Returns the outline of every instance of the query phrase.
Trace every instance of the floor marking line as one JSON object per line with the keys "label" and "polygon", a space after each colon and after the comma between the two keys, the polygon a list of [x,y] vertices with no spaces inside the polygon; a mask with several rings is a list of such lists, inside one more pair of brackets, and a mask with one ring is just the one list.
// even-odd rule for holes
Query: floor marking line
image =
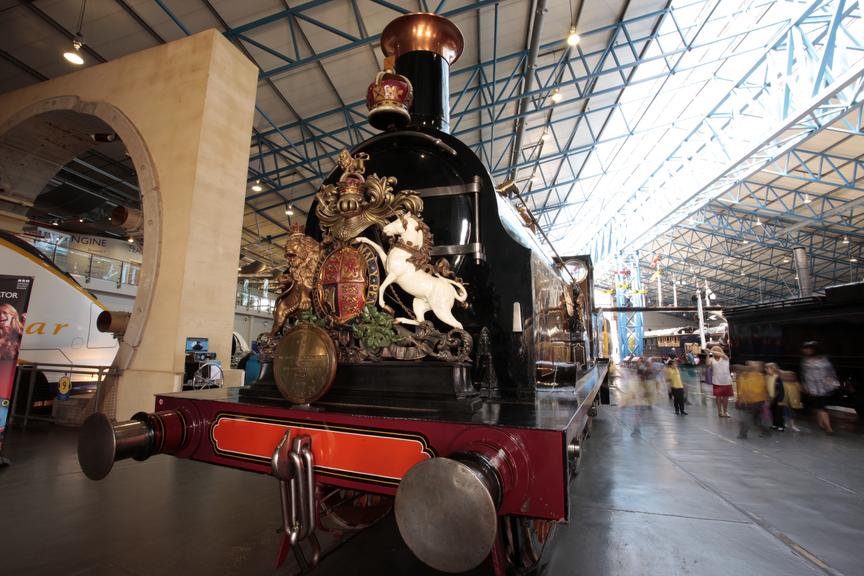
{"label": "floor marking line", "polygon": [[699,428],[702,430],[725,441],[734,445],[738,444],[739,443],[735,441],[724,436],[720,434],[704,428]]}
{"label": "floor marking line", "polygon": [[695,520],[750,525],[753,523],[740,520],[733,520],[684,515],[680,514],[662,513],[656,512],[609,507],[602,507],[577,505],[573,508],[581,508],[591,510],[607,510],[615,512],[619,512],[639,514]]}

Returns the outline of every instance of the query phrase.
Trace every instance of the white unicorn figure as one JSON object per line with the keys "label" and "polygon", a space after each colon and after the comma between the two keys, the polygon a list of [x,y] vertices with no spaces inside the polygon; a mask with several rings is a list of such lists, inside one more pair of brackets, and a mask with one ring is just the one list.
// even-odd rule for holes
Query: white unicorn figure
{"label": "white unicorn figure", "polygon": [[364,237],[358,237],[354,240],[370,245],[378,254],[387,274],[379,288],[379,306],[385,309],[384,296],[385,289],[394,282],[406,292],[414,297],[412,308],[417,320],[406,318],[396,318],[397,323],[417,325],[424,321],[425,314],[431,310],[437,318],[453,328],[462,329],[462,324],[453,316],[452,311],[455,301],[464,302],[467,298],[467,291],[462,283],[426,271],[430,267],[422,265],[428,262],[431,243],[428,228],[423,222],[409,212],[392,221],[382,228],[383,233],[389,237],[397,239],[388,253],[378,244]]}

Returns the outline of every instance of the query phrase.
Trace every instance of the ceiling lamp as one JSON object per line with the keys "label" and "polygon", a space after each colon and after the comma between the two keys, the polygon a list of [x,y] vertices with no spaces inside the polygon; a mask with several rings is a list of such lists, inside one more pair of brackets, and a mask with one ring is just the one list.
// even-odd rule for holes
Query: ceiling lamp
{"label": "ceiling lamp", "polygon": [[755,226],[762,226],[763,224],[758,216],[757,217],[755,222]]}
{"label": "ceiling lamp", "polygon": [[849,244],[849,242],[848,235],[844,235],[842,240],[842,244]]}
{"label": "ceiling lamp", "polygon": [[256,183],[251,186],[251,190],[254,192],[259,192],[263,191],[263,188],[260,183],[260,180],[256,180],[255,182]]}
{"label": "ceiling lamp", "polygon": [[552,138],[552,136],[550,132],[548,131],[544,131],[542,137],[541,137],[543,141],[550,141]]}
{"label": "ceiling lamp", "polygon": [[130,236],[127,241],[131,244],[132,243],[134,243],[134,238]]}
{"label": "ceiling lamp", "polygon": [[569,46],[574,47],[578,44],[580,40],[580,36],[577,34],[575,26],[571,26],[566,41]]}
{"label": "ceiling lamp", "polygon": [[789,263],[789,259],[788,257],[784,257],[783,259],[783,263]]}
{"label": "ceiling lamp", "polygon": [[292,216],[294,215],[293,207],[289,204],[290,205],[286,205],[285,211],[285,215]]}
{"label": "ceiling lamp", "polygon": [[811,199],[809,195],[805,193],[802,200],[804,204],[807,204],[811,203]]}
{"label": "ceiling lamp", "polygon": [[551,97],[552,102],[556,104],[562,101],[563,100],[563,96],[560,92],[560,91],[556,89],[553,93]]}
{"label": "ceiling lamp", "polygon": [[78,36],[73,41],[73,50],[64,52],[63,57],[69,62],[75,65],[84,65],[84,60],[80,53],[80,50],[84,44],[83,39]]}
{"label": "ceiling lamp", "polygon": [[856,263],[858,262],[857,258],[850,258],[850,263]]}
{"label": "ceiling lamp", "polygon": [[84,40],[82,34],[81,35],[86,7],[86,0],[82,0],[81,9],[79,13],[79,19],[76,33],[72,40],[73,50],[69,51],[63,53],[64,58],[69,62],[75,65],[80,65],[84,64],[84,60],[80,53],[80,51],[84,44]]}

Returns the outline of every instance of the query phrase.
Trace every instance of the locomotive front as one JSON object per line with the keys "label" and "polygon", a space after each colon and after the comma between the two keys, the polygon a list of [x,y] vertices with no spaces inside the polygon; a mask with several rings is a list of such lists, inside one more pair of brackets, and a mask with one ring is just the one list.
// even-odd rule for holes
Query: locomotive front
{"label": "locomotive front", "polygon": [[[506,564],[527,567],[535,563],[551,522],[568,520],[568,484],[577,469],[579,450],[607,370],[592,359],[590,259],[583,258],[548,259],[507,198],[499,194],[482,162],[464,143],[449,134],[449,68],[462,52],[462,36],[455,24],[433,14],[407,14],[388,24],[380,39],[387,66],[369,89],[370,122],[384,132],[339,155],[338,168],[323,182],[304,229],[293,229],[286,245],[287,275],[269,336],[261,340],[266,357],[260,378],[250,388],[157,395],[157,412],[114,425],[98,414],[85,423],[79,444],[79,461],[90,478],[104,478],[117,458],[143,459],[160,452],[270,474],[280,480],[285,528],[283,550],[314,536],[324,487],[395,496],[395,516],[405,542],[422,561],[448,573],[469,570],[489,558],[499,574]],[[560,271],[575,261],[585,273],[568,284]]]}

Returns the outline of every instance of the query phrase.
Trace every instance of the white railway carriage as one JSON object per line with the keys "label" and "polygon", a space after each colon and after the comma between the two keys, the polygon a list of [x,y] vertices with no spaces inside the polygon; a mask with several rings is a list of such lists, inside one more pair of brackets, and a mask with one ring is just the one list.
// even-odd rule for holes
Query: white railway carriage
{"label": "white railway carriage", "polygon": [[[19,357],[21,362],[54,364],[66,366],[110,366],[118,349],[118,343],[111,334],[101,333],[97,328],[97,317],[105,308],[98,300],[70,276],[61,270],[31,245],[15,236],[5,232],[0,232],[0,271],[5,274],[33,276],[34,282]],[[41,373],[50,382],[54,382],[64,375],[62,371],[45,371]],[[68,374],[73,382],[85,382],[97,378],[86,374]]]}

